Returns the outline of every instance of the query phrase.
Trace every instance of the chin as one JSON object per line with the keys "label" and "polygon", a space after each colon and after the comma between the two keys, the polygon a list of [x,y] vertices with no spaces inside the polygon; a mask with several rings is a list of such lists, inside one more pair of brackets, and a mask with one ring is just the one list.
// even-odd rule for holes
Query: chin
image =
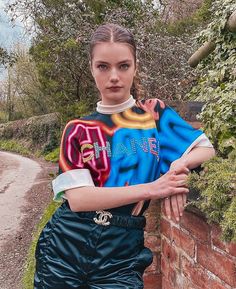
{"label": "chin", "polygon": [[104,94],[102,97],[103,102],[116,103],[120,103],[124,102],[127,98],[126,96],[125,98],[123,93],[113,93],[115,92],[108,94]]}

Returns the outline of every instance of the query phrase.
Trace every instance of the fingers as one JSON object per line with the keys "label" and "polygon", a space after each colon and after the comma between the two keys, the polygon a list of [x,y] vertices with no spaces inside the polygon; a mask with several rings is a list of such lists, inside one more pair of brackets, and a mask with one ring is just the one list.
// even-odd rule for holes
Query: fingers
{"label": "fingers", "polygon": [[177,198],[177,196],[172,196],[171,199],[171,205],[173,213],[174,216],[177,222],[179,221],[180,216],[178,203]]}
{"label": "fingers", "polygon": [[177,175],[175,171],[170,171],[166,174],[168,174],[170,178],[170,180],[176,181],[180,180],[184,180],[187,181],[188,177],[188,175],[183,173],[178,174]]}
{"label": "fingers", "polygon": [[183,213],[187,198],[185,194],[179,194],[177,195],[172,196],[169,198],[165,198],[164,202],[166,215],[170,219],[173,212],[173,215],[176,221],[179,222],[180,218],[183,214]]}
{"label": "fingers", "polygon": [[178,207],[179,211],[179,216],[181,217],[183,214],[184,209],[183,194],[180,194],[176,196],[177,200]]}
{"label": "fingers", "polygon": [[179,194],[185,194],[189,193],[189,189],[184,187],[178,187],[172,190],[172,192],[173,195],[172,196]]}
{"label": "fingers", "polygon": [[187,187],[187,175],[183,173],[177,175],[176,176],[175,171],[169,171],[161,177],[148,185],[150,185],[150,199],[154,199],[161,198],[169,197],[178,194],[185,194],[189,192],[188,188]]}
{"label": "fingers", "polygon": [[174,172],[169,172],[171,173],[170,175],[170,179],[173,183],[171,184],[176,187],[185,187],[185,188],[187,187],[188,177],[186,174],[183,174],[175,175]]}
{"label": "fingers", "polygon": [[189,174],[190,170],[185,166],[179,166],[179,167],[174,169],[173,172],[175,172],[176,175],[183,173],[185,174]]}
{"label": "fingers", "polygon": [[171,204],[169,196],[168,198],[165,198],[164,201],[165,210],[166,214],[169,219],[171,218]]}
{"label": "fingers", "polygon": [[177,182],[179,180],[183,180],[187,181],[188,177],[188,175],[186,174],[178,174],[180,175],[175,175],[174,178]]}

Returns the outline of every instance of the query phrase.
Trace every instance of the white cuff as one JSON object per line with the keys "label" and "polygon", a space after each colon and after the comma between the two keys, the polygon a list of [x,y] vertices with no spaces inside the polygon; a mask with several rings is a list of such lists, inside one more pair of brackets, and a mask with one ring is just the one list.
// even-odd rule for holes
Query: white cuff
{"label": "white cuff", "polygon": [[52,185],[54,193],[54,197],[53,200],[56,201],[60,201],[62,197],[65,198],[64,195],[64,191],[68,189],[77,188],[75,187],[91,186],[95,186],[89,170],[90,169],[74,169],[65,172],[59,175],[52,181]]}
{"label": "white cuff", "polygon": [[213,146],[208,138],[205,134],[205,133],[201,134],[186,150],[183,154],[184,155],[190,152],[193,147],[208,147],[212,148]]}

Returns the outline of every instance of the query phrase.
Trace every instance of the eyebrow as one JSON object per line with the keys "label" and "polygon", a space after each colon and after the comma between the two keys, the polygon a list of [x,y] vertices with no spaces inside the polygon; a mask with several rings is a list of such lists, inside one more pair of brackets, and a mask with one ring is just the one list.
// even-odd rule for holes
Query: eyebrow
{"label": "eyebrow", "polygon": [[[124,63],[128,63],[126,62],[130,63],[133,61],[129,59],[125,59],[127,60],[123,60],[119,62],[117,63],[119,64]],[[98,63],[110,64],[108,62],[101,60],[97,60],[99,61],[95,61],[96,65]]]}

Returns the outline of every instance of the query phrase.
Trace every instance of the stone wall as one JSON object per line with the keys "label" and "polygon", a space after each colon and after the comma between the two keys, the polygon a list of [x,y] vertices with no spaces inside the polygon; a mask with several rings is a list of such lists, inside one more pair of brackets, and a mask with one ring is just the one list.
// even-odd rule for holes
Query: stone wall
{"label": "stone wall", "polygon": [[52,113],[44,115],[29,117],[31,118],[12,121],[5,123],[0,123],[0,140],[13,140],[17,141],[26,147],[33,150],[42,149],[42,150],[48,146],[56,145],[59,139],[61,126],[60,121],[59,115],[55,113]]}

